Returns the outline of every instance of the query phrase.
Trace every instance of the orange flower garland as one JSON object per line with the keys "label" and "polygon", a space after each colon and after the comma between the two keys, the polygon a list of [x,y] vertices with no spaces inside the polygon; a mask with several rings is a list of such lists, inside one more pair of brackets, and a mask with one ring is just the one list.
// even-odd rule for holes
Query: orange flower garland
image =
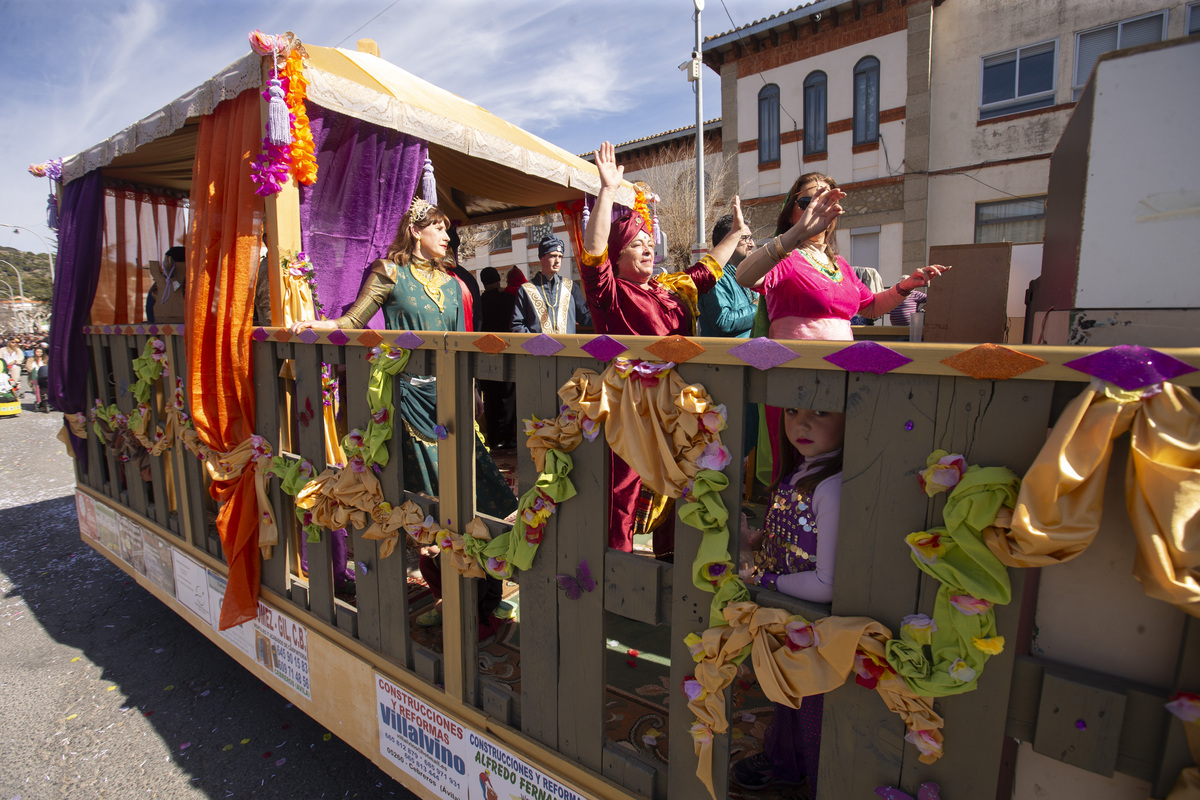
{"label": "orange flower garland", "polygon": [[293,139],[290,152],[292,164],[292,173],[298,183],[310,185],[317,180],[317,165],[314,152],[314,143],[305,104],[307,83],[303,76],[303,67],[301,54],[298,48],[294,48],[288,56],[282,71],[287,80],[286,102],[293,115],[292,133]]}

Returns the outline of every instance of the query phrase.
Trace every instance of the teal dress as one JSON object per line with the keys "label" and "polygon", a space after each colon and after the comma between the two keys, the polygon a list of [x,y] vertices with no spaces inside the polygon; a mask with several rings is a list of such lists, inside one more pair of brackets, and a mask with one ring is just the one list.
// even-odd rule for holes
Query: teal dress
{"label": "teal dress", "polygon": [[[367,321],[381,306],[388,331],[466,331],[461,285],[453,276],[421,259],[415,257],[413,263],[398,268],[390,261],[378,260],[372,264],[371,273],[358,298],[345,315],[337,320],[339,327],[364,327]],[[399,406],[402,423],[401,444],[404,487],[406,491],[438,496],[437,415],[436,376],[421,376],[402,373]],[[476,491],[475,505],[479,513],[502,518],[516,510],[517,499],[480,439],[475,435]],[[462,425],[459,429],[473,432],[474,425]]]}

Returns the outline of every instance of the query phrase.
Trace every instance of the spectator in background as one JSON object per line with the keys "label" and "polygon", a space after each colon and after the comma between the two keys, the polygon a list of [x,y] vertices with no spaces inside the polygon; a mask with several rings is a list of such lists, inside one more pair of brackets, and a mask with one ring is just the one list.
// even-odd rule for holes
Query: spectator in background
{"label": "spectator in background", "polygon": [[569,279],[559,275],[565,247],[563,240],[548,234],[538,244],[540,271],[517,291],[514,314],[511,320],[511,331],[519,333],[575,334],[578,326],[591,327],[591,317],[584,299],[577,295],[578,287]]}
{"label": "spectator in background", "polygon": [[[516,446],[515,386],[512,382],[480,380],[479,384],[483,398],[486,438],[489,449],[507,449]],[[481,271],[481,278],[485,288],[480,299],[482,331],[509,332],[513,319],[516,298],[500,289],[501,280],[499,271],[490,266]]]}
{"label": "spectator in background", "polygon": [[[738,284],[736,274],[737,267],[754,248],[754,241],[751,233],[739,233],[738,241],[726,265],[722,276],[710,292],[699,297],[699,335],[741,338],[749,337],[754,318],[757,301],[756,295]],[[717,220],[712,231],[713,248],[717,247],[731,231],[734,221],[733,214],[726,214]]]}
{"label": "spectator in background", "polygon": [[[889,320],[891,325],[900,326],[910,326],[912,315],[917,312],[927,300],[927,294],[918,290],[912,290],[901,303],[889,312]],[[901,275],[901,282],[910,276]]]}

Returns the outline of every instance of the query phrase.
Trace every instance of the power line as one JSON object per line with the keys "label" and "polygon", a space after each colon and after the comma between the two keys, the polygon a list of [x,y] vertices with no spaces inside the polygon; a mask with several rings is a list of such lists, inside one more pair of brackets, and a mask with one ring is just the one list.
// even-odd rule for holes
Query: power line
{"label": "power line", "polygon": [[393,2],[350,33],[334,45],[334,47],[339,47],[348,39],[369,25],[400,2],[400,0],[394,0]]}

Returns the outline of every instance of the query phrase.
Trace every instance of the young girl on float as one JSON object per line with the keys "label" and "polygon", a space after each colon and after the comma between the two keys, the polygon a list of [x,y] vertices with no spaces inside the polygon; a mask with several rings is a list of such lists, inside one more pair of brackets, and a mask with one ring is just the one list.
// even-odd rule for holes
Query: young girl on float
{"label": "young girl on float", "polygon": [[[755,551],[754,568],[742,576],[749,582],[810,602],[829,603],[832,599],[842,480],[842,454],[846,414],[790,408],[782,413],[779,480],[772,488],[772,501],[761,530],[751,529],[742,515],[742,546]],[[800,710],[776,703],[761,753],[737,762],[732,769],[732,781],[745,790],[759,790],[778,783],[801,783],[807,780],[810,796],[815,796],[823,706],[823,695],[804,697]]]}

